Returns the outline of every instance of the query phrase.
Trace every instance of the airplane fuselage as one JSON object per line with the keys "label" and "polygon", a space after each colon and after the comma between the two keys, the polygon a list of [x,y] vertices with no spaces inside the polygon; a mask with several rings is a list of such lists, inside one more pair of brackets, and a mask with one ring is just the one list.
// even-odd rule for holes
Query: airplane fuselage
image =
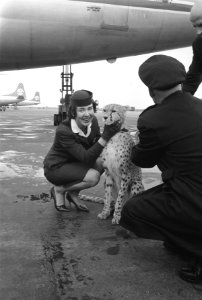
{"label": "airplane fuselage", "polygon": [[24,100],[20,102],[18,102],[16,106],[28,106],[37,105],[41,103],[39,102],[38,102],[31,100]]}
{"label": "airplane fuselage", "polygon": [[1,94],[0,99],[0,106],[6,106],[10,104],[14,104],[19,103],[25,99],[20,97],[18,98],[10,96],[2,96]]}
{"label": "airplane fuselage", "polygon": [[189,19],[189,13],[194,1],[150,0],[89,0],[85,1],[75,0],[2,0],[0,6],[0,70],[9,70],[53,66],[122,57],[148,53],[189,46],[193,41],[195,34]]}

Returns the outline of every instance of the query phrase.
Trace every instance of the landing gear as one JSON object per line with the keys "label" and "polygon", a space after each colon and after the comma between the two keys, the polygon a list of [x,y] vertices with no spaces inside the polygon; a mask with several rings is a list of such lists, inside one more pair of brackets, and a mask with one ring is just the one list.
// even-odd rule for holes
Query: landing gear
{"label": "landing gear", "polygon": [[61,122],[62,120],[60,114],[54,114],[54,126],[58,126]]}
{"label": "landing gear", "polygon": [[66,119],[69,107],[70,102],[70,98],[73,92],[73,83],[72,85],[73,78],[73,74],[71,70],[71,65],[65,65],[64,67],[63,65],[63,70],[61,74],[62,82],[62,86],[61,90],[62,96],[60,100],[60,104],[61,103],[58,107],[58,114],[54,114],[54,121],[53,119],[54,126],[58,126],[64,119]]}

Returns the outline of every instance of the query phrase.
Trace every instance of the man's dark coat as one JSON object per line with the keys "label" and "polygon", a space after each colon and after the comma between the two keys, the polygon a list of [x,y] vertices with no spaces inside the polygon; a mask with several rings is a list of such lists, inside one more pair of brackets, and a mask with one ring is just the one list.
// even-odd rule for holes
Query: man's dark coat
{"label": "man's dark coat", "polygon": [[132,160],[137,165],[143,168],[152,167],[156,165],[162,172],[163,183],[157,186],[131,198],[125,205],[122,212],[121,225],[133,231],[141,237],[168,241],[179,247],[184,249],[202,258],[202,101],[188,93],[183,93],[179,91],[169,96],[160,104],[151,106],[140,115],[137,126],[140,133],[139,137],[140,141],[133,150]]}
{"label": "man's dark coat", "polygon": [[192,62],[186,75],[186,78],[183,84],[183,91],[185,92],[189,92],[193,95],[194,95],[202,81],[202,34],[199,35],[198,34],[192,45],[193,53],[193,57]]}

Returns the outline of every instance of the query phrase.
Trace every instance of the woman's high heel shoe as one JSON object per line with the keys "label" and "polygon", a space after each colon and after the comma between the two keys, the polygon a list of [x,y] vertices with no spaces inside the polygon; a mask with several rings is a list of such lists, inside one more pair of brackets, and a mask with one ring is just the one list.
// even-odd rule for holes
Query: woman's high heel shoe
{"label": "woman's high heel shoe", "polygon": [[58,210],[60,212],[70,212],[69,208],[68,208],[64,205],[60,205],[58,206],[56,202],[56,196],[55,191],[53,186],[50,191],[51,197],[52,199],[53,197],[55,207],[57,211]]}
{"label": "woman's high heel shoe", "polygon": [[73,203],[78,211],[90,212],[89,211],[89,210],[86,206],[86,205],[76,203],[72,197],[69,193],[66,193],[66,198],[69,202],[71,206],[71,203]]}

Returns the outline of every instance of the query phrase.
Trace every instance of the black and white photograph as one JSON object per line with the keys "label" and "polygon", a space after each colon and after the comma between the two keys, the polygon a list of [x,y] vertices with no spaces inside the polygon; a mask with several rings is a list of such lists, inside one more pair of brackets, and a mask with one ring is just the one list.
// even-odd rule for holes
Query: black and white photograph
{"label": "black and white photograph", "polygon": [[202,300],[202,83],[202,0],[0,0],[0,240],[0,299],[6,300]]}

